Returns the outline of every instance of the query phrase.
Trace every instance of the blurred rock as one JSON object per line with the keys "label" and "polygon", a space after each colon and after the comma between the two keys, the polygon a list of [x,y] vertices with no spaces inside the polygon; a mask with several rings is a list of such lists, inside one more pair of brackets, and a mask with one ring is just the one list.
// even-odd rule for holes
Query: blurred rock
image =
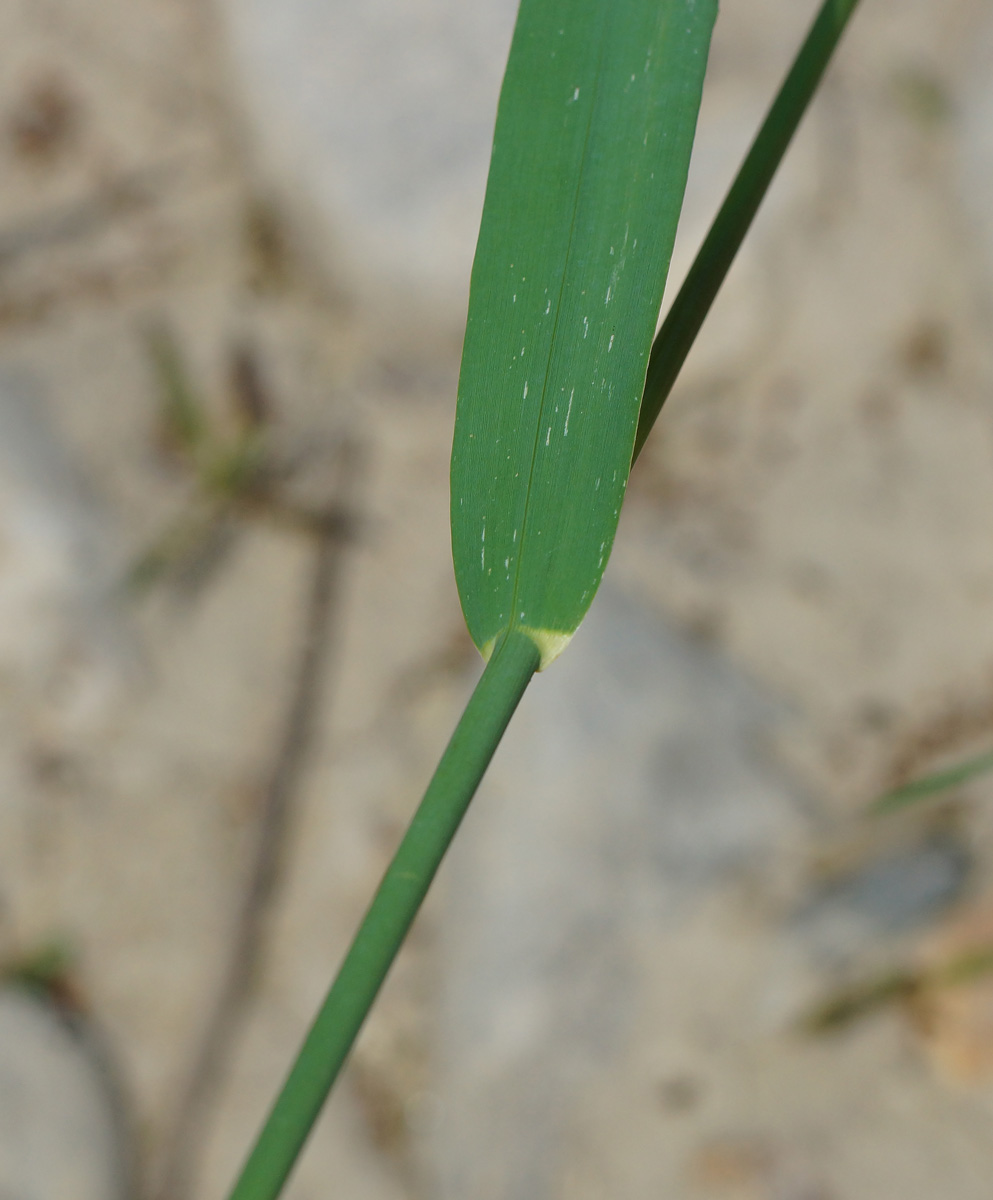
{"label": "blurred rock", "polygon": [[961,840],[951,835],[933,834],[911,846],[890,848],[817,885],[794,917],[794,930],[815,955],[838,959],[881,945],[881,940],[920,926],[938,916],[961,895],[967,881],[971,857]]}
{"label": "blurred rock", "polygon": [[0,989],[0,1195],[11,1200],[129,1200],[126,1158],[120,1121],[107,1082],[92,1049],[54,1008],[17,988]]}
{"label": "blurred rock", "polygon": [[240,90],[251,120],[261,173],[295,214],[307,221],[315,247],[332,243],[324,264],[347,271],[349,282],[367,297],[382,299],[391,289],[418,296],[418,311],[433,305],[440,319],[462,322],[482,201],[498,93],[516,10],[515,0],[486,0],[468,5],[453,0],[381,1],[356,6],[340,0],[224,0],[223,7]]}
{"label": "blurred rock", "polygon": [[113,660],[122,648],[109,601],[114,583],[106,535],[96,505],[86,491],[61,440],[48,424],[38,391],[30,378],[11,372],[0,373],[0,686],[16,687],[22,711],[26,706],[46,736],[84,735],[103,719],[120,663]]}

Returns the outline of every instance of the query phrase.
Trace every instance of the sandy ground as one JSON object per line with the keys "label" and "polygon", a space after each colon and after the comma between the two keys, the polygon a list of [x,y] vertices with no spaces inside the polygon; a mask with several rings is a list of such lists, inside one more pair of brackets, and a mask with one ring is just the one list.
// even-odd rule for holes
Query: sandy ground
{"label": "sandy ground", "polygon": [[[314,246],[324,218],[328,245],[349,245],[350,231],[270,155],[246,92],[231,16],[190,0],[10,0],[0,8],[0,951],[10,978],[56,942],[66,948],[53,991],[98,1036],[123,1116],[128,1195],[167,1200],[222,1196],[454,720],[474,665],[451,578],[446,471],[460,338],[449,307],[411,303],[417,280],[366,291],[351,257]],[[553,1006],[534,1027],[562,1117],[528,1160],[539,1174],[500,1174],[527,1121],[528,1076],[477,1086],[453,1060],[453,1047],[473,1048],[471,930],[459,921],[514,858],[526,825],[468,828],[465,863],[433,898],[288,1193],[295,1197],[767,1197],[771,1200],[980,1200],[993,1176],[993,1004],[983,983],[918,995],[914,1012],[890,1005],[827,1040],[796,1035],[796,1015],[845,979],[985,945],[993,833],[988,779],[918,817],[868,828],[857,812],[884,785],[989,742],[993,715],[993,354],[993,248],[982,186],[990,169],[989,14],[983,0],[867,2],[637,471],[613,560],[603,637],[632,626],[706,698],[754,688],[766,745],[755,801],[767,833],[728,833],[750,856],[708,869],[670,918],[659,913],[660,884],[640,882],[601,941],[618,960],[627,1003],[618,1027],[580,1069],[549,1036],[566,975],[536,976]],[[675,274],[682,272],[803,22],[782,4],[739,2],[722,16]],[[264,813],[274,822],[272,884],[257,884],[247,923],[259,956],[236,989],[205,1069],[202,1046],[243,912]],[[192,441],[164,403],[163,346],[182,361],[209,433]],[[576,836],[581,862],[604,864],[595,831],[608,828],[592,770],[572,782],[593,823]],[[516,796],[536,775],[525,737],[492,786]],[[649,719],[613,746],[628,759],[653,746]],[[887,862],[901,879],[941,876],[892,900]],[[253,484],[241,492],[216,482],[235,459]],[[619,874],[603,873],[602,903],[609,911]],[[302,688],[305,716],[288,718]]]}

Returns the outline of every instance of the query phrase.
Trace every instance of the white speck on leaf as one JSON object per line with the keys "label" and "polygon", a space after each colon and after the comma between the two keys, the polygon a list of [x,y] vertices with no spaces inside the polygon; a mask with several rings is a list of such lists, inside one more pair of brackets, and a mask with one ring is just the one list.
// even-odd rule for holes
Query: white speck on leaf
{"label": "white speck on leaf", "polygon": [[611,350],[614,342],[615,335],[611,334],[608,345],[608,354]]}
{"label": "white speck on leaf", "polygon": [[549,426],[546,435],[545,444],[547,448],[550,444],[551,425]]}
{"label": "white speck on leaf", "polygon": [[564,430],[564,436],[568,436],[569,424],[575,389],[573,388],[570,395],[565,421]]}

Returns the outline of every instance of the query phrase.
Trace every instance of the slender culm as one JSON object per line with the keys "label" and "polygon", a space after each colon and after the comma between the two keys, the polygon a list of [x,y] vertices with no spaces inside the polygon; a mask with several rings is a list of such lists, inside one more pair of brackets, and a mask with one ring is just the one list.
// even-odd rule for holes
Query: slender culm
{"label": "slender culm", "polygon": [[511,717],[539,663],[538,650],[526,636],[512,632],[495,648],[432,778],[421,803],[381,883],[231,1196],[231,1200],[273,1200],[278,1196],[405,937]]}

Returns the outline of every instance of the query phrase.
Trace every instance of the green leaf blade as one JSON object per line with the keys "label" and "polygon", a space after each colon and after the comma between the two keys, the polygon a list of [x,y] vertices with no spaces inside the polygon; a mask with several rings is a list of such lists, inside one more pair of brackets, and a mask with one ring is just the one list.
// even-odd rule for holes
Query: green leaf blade
{"label": "green leaf blade", "polygon": [[523,0],[500,101],[489,180],[472,279],[452,460],[452,537],[457,583],[470,632],[483,654],[507,628],[523,629],[536,641],[546,666],[577,628],[596,592],[612,545],[628,477],[644,379],[682,200],[716,4],[713,0],[570,0],[550,4]]}

